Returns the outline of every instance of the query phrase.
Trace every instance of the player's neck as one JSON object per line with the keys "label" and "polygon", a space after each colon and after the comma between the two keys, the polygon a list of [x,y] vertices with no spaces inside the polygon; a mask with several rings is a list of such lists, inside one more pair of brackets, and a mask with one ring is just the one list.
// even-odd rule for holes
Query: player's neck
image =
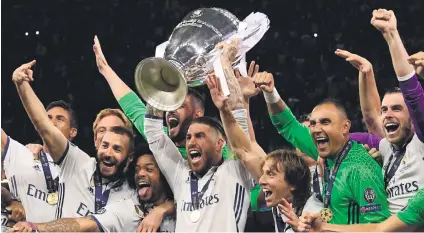
{"label": "player's neck", "polygon": [[153,205],[158,206],[166,202],[168,199],[165,192],[163,191],[159,198],[153,203],[155,204]]}
{"label": "player's neck", "polygon": [[337,151],[337,152],[332,155],[331,154],[328,158],[333,160],[339,157],[340,156],[342,151],[345,147],[349,140],[349,137],[345,137],[344,140],[344,142]]}

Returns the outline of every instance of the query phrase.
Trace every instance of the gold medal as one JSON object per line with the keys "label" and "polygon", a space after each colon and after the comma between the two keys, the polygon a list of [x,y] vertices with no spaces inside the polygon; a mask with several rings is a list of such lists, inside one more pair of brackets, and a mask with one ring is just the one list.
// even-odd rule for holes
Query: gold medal
{"label": "gold medal", "polygon": [[326,222],[328,222],[332,219],[333,215],[332,211],[328,208],[325,208],[321,210],[320,213],[321,219]]}
{"label": "gold medal", "polygon": [[51,205],[56,205],[58,200],[58,196],[57,192],[53,192],[55,193],[48,193],[47,198],[47,203]]}

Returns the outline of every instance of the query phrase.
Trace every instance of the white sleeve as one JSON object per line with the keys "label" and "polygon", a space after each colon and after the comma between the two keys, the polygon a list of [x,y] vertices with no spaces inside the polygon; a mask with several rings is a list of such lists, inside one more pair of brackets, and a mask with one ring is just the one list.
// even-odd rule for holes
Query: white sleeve
{"label": "white sleeve", "polygon": [[69,142],[63,156],[61,158],[57,163],[59,166],[60,173],[59,178],[61,183],[65,182],[80,171],[84,169],[88,166],[92,166],[92,162],[93,160],[90,156],[73,144]]}
{"label": "white sleeve", "polygon": [[9,137],[7,137],[7,141],[2,159],[4,167],[5,174],[8,180],[10,191],[13,197],[13,198],[20,199],[20,197],[17,186],[16,180],[15,171],[18,171],[22,169],[27,169],[33,165],[34,160],[34,156],[25,146]]}
{"label": "white sleeve", "polygon": [[320,213],[320,211],[324,208],[323,203],[316,198],[315,193],[313,193],[310,197],[305,204],[303,209],[302,212],[303,213],[307,212],[312,213]]}
{"label": "white sleeve", "polygon": [[98,227],[101,232],[135,232],[137,228],[140,221],[140,218],[136,211],[136,204],[130,199],[122,200],[108,204],[103,208],[98,211],[98,213],[91,215],[91,219],[95,221]]}
{"label": "white sleeve", "polygon": [[228,159],[223,163],[225,164],[226,162],[227,166],[228,172],[235,177],[239,177],[242,181],[244,183],[242,184],[247,190],[251,190],[253,187],[252,177],[248,171],[245,167],[240,160]]}
{"label": "white sleeve", "polygon": [[34,157],[33,155],[25,146],[9,137],[7,137],[7,141],[2,159],[3,164],[7,179],[8,178],[10,178],[13,174],[14,176],[14,171],[24,167],[31,166],[33,166],[32,165],[34,161]]}
{"label": "white sleeve", "polygon": [[145,134],[149,147],[152,152],[161,171],[165,177],[174,194],[175,186],[177,183],[180,176],[184,169],[184,160],[178,149],[175,145],[173,141],[164,133],[163,128],[163,122],[162,120],[146,118],[145,121]]}

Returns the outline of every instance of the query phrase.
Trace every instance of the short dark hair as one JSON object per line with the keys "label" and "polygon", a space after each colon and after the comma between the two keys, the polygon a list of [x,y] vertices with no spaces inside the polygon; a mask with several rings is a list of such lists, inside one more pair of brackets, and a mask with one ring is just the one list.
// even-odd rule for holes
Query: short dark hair
{"label": "short dark hair", "polygon": [[135,137],[131,130],[125,127],[119,126],[114,126],[108,130],[108,132],[112,132],[116,134],[123,135],[127,136],[129,139],[129,148],[128,153],[129,151],[129,157],[131,156],[134,150],[134,137]]}
{"label": "short dark hair", "polygon": [[198,103],[200,108],[203,110],[205,105],[205,98],[200,92],[193,88],[188,88],[188,90],[187,95],[193,97]]}
{"label": "short dark hair", "polygon": [[70,119],[70,126],[73,128],[78,128],[78,123],[76,114],[74,110],[72,109],[70,104],[62,100],[58,100],[52,102],[47,105],[46,110],[47,111],[55,107],[59,107],[65,110],[69,113]]}
{"label": "short dark hair", "polygon": [[316,106],[318,106],[326,104],[331,104],[335,106],[346,118],[348,118],[346,110],[343,105],[338,99],[332,98],[328,98],[326,99],[325,99]]}
{"label": "short dark hair", "polygon": [[386,89],[384,93],[384,96],[388,94],[402,93],[401,89],[398,87],[391,87],[393,88]]}
{"label": "short dark hair", "polygon": [[299,122],[301,123],[307,121],[309,121],[310,115],[311,114],[302,114],[299,118]]}
{"label": "short dark hair", "polygon": [[289,184],[297,188],[292,192],[293,198],[293,207],[298,209],[303,207],[311,194],[311,176],[309,168],[305,161],[300,157],[294,151],[285,149],[280,149],[270,153],[266,156],[265,161],[270,160],[272,161],[274,165],[271,169],[279,170],[280,165],[284,171],[285,181]]}
{"label": "short dark hair", "polygon": [[224,129],[222,125],[219,120],[216,119],[211,117],[206,116],[202,116],[202,117],[195,118],[191,123],[192,124],[198,123],[200,124],[204,124],[209,126],[215,129],[224,136],[224,138],[226,137]]}

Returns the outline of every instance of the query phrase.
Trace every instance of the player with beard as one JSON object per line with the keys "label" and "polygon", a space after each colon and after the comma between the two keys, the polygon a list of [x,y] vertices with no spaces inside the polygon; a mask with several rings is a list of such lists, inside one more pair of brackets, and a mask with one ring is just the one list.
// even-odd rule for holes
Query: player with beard
{"label": "player with beard", "polygon": [[383,222],[375,224],[338,225],[325,223],[321,220],[319,215],[313,214],[306,214],[300,217],[299,230],[303,232],[422,232],[424,228],[424,209],[423,205],[424,201],[424,189],[420,189],[412,198],[408,200],[408,204],[401,210],[394,215],[393,215]]}
{"label": "player with beard", "polygon": [[[249,191],[252,184],[248,170],[256,174],[256,171],[250,169],[251,162],[258,160],[240,156],[239,160],[223,160],[222,150],[226,143],[224,129],[218,121],[208,117],[201,117],[194,119],[189,128],[186,139],[186,149],[188,153],[187,162],[179,154],[179,150],[168,136],[162,131],[162,122],[163,112],[155,109],[148,105],[146,110],[145,129],[146,138],[158,164],[173,192],[177,205],[177,218],[176,231],[199,231],[203,232],[234,231],[244,231],[246,216],[249,205]],[[229,87],[238,83],[230,63],[235,56],[236,45],[223,43],[223,52],[220,57]],[[242,110],[243,106],[243,101],[229,101],[233,104],[231,109]],[[247,131],[247,114],[240,116],[237,122],[246,127],[245,132]],[[233,88],[229,88],[231,93],[230,98],[234,100],[241,96],[241,92],[232,94]]]}
{"label": "player with beard", "polygon": [[[134,195],[134,191],[129,188],[122,174],[124,168],[132,151],[133,136],[132,132],[127,129],[119,128],[116,133],[110,133],[107,143],[103,148],[99,148],[97,161],[68,141],[59,129],[50,121],[45,109],[28,82],[33,80],[31,66],[36,62],[34,61],[23,71],[12,78],[16,85],[19,95],[27,113],[47,148],[54,162],[59,165],[60,169],[59,176],[59,188],[57,201],[58,205],[56,212],[56,218],[86,216],[97,211],[106,205],[109,200],[114,201]],[[105,141],[105,135],[102,140]]]}
{"label": "player with beard", "polygon": [[[140,99],[119,77],[108,64],[101,47],[97,35],[94,39],[94,44],[93,48],[96,59],[97,67],[108,83],[117,101],[125,113],[132,122],[141,135],[145,138],[144,127],[144,122],[146,110],[146,107]],[[186,142],[185,138],[189,125],[193,119],[204,116],[204,99],[202,95],[193,88],[189,88],[187,95],[181,107],[174,111],[167,112],[165,116],[166,125],[163,129],[168,135],[178,148],[183,158],[187,160]],[[260,186],[256,185],[252,192],[251,205],[258,211],[257,197],[259,194]],[[224,146],[223,151],[223,156],[224,160],[233,157],[227,146]],[[248,74],[251,76],[258,72],[259,67],[251,63]],[[247,103],[250,96],[245,95]]]}
{"label": "player with beard", "polygon": [[[324,203],[324,209],[320,212],[326,220],[332,223],[352,224],[370,222],[381,222],[389,216],[381,169],[378,165],[362,146],[351,140],[349,132],[350,122],[347,117],[343,106],[334,101],[325,101],[316,106],[310,116],[310,129],[299,123],[292,114],[290,110],[280,97],[274,86],[274,80],[272,74],[264,74],[255,76],[255,82],[262,89],[271,119],[273,123],[279,131],[291,143],[312,158],[317,159],[319,155],[324,161],[324,189],[321,193],[321,197]],[[353,190],[353,192],[346,192],[342,190]]]}
{"label": "player with beard", "polygon": [[[167,212],[167,208],[162,208],[163,204],[170,205],[174,205],[172,198],[172,193],[164,178],[161,174],[152,154],[147,147],[143,147],[135,152],[135,156],[128,166],[128,171],[125,175],[129,185],[133,188],[138,190],[138,197],[129,198],[110,203],[96,213],[87,217],[83,217],[70,219],[61,219],[47,223],[37,223],[35,224],[22,222],[18,223],[14,226],[12,231],[31,231],[35,229],[40,232],[53,232],[57,231],[80,232],[136,232],[174,232],[175,228],[175,216]],[[149,212],[154,208],[163,213],[163,220],[159,226],[142,225],[137,229],[141,219],[144,223],[144,219],[150,217]],[[104,146],[103,142],[99,145]]]}
{"label": "player with beard", "polygon": [[[397,27],[396,18],[393,12],[382,9],[374,11],[371,23],[376,28],[381,31],[389,46],[394,68],[399,81],[400,88],[396,88],[385,93],[381,105],[381,113],[374,111],[363,111],[368,106],[376,105],[374,100],[380,100],[373,75],[369,77],[370,81],[360,83],[360,96],[362,113],[366,121],[368,127],[375,136],[368,134],[364,134],[357,140],[376,148],[381,152],[383,159],[383,171],[385,182],[385,186],[391,214],[395,214],[402,209],[418,190],[424,188],[424,181],[421,170],[424,166],[423,156],[424,152],[424,91],[416,76],[424,70],[422,65],[417,64],[414,71],[414,65],[408,63],[408,55],[402,43]],[[364,58],[346,51],[338,50],[336,54],[346,59],[362,72],[366,70],[372,70],[371,64]],[[378,128],[383,131],[384,138],[376,137],[380,135]]]}

